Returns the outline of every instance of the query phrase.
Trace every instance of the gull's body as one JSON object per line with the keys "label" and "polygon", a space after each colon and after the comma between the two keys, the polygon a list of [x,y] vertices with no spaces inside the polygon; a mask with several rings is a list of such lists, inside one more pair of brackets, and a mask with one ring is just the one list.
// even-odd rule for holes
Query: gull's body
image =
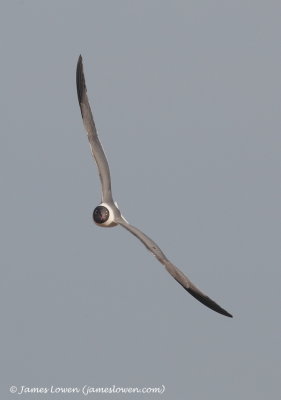
{"label": "gull's body", "polygon": [[138,229],[128,223],[122,215],[112,197],[110,171],[106,157],[98,137],[97,132],[88,99],[83,69],[82,58],[80,55],[77,65],[76,78],[78,98],[84,125],[87,132],[91,150],[97,164],[102,188],[102,201],[100,205],[96,207],[93,213],[93,218],[96,224],[103,227],[111,227],[120,225],[136,236],[157,259],[164,265],[166,269],[180,285],[199,301],[211,309],[228,317],[233,317],[230,314],[202,292],[175,266],[171,263],[155,242]]}

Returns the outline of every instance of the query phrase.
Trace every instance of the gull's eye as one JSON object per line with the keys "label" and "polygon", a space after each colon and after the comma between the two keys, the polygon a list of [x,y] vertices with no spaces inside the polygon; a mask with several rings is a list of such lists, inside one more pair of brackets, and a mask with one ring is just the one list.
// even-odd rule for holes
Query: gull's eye
{"label": "gull's eye", "polygon": [[109,217],[109,211],[106,207],[102,206],[97,206],[94,210],[93,214],[93,218],[94,220],[97,224],[101,224],[107,221]]}

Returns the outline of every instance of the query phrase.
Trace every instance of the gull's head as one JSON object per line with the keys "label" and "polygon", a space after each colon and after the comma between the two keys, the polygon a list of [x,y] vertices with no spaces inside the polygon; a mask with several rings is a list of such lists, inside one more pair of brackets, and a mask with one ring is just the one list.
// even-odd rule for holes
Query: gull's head
{"label": "gull's head", "polygon": [[93,219],[95,223],[99,226],[104,227],[112,227],[117,225],[114,221],[114,213],[112,209],[109,205],[105,203],[102,203],[96,207],[93,212]]}

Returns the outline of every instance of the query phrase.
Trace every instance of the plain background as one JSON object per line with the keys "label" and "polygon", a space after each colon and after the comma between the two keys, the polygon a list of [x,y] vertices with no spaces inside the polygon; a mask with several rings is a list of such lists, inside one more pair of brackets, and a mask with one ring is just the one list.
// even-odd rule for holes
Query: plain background
{"label": "plain background", "polygon": [[[2,398],[36,398],[9,394],[10,385],[74,387],[88,386],[154,387],[165,385],[164,399],[278,399],[281,393],[280,322],[281,157],[280,118],[281,67],[280,36],[281,3],[277,1],[70,1],[18,1],[1,1],[0,23],[1,51],[1,156],[1,386]],[[114,196],[126,218],[154,239],[173,262],[180,268],[205,292],[235,316],[231,320],[204,307],[181,288],[135,238],[122,228],[100,229],[93,224],[91,213],[100,200],[100,185],[96,167],[91,156],[77,101],[75,82],[76,63],[80,52],[83,56],[89,96],[101,140],[110,163]],[[79,398],[83,395],[36,395],[38,399]],[[87,398],[129,398],[124,395],[92,395]],[[130,395],[152,399],[160,395]]]}

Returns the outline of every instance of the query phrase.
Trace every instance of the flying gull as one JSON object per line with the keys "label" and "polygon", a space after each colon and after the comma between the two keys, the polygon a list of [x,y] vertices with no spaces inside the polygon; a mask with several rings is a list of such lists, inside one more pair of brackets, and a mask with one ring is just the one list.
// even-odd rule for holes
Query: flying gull
{"label": "flying gull", "polygon": [[201,291],[188,279],[186,275],[170,262],[166,256],[155,242],[137,228],[128,223],[121,213],[117,205],[112,196],[110,172],[108,162],[98,137],[96,128],[87,95],[87,91],[83,69],[82,57],[80,55],[78,60],[76,74],[77,94],[84,126],[87,132],[91,150],[97,164],[102,188],[102,202],[93,210],[93,217],[94,221],[98,226],[105,227],[112,227],[119,225],[126,229],[139,239],[145,246],[158,260],[181,286],[195,298],[209,308],[225,316],[232,317],[232,315],[225,310],[209,297]]}

